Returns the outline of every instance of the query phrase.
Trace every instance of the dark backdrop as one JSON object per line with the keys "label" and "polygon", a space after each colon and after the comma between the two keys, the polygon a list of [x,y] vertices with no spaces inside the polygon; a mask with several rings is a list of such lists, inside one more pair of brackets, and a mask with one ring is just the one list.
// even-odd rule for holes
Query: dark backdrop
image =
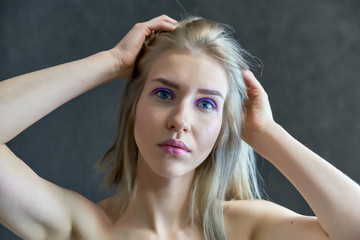
{"label": "dark backdrop", "polygon": [[[236,31],[236,37],[242,46],[261,59],[264,65],[262,76],[257,75],[269,94],[275,119],[296,138],[322,156],[356,181],[360,180],[359,158],[360,112],[360,56],[359,1],[319,0],[315,1],[257,0],[181,0],[187,12],[233,25]],[[186,14],[175,0],[116,0],[106,1],[84,0],[40,0],[34,1],[0,0],[0,79],[2,80],[21,74],[81,58],[113,47],[136,22],[143,21],[164,13],[178,19]],[[9,143],[9,147],[39,175],[58,185],[79,192],[96,203],[107,195],[100,187],[102,176],[96,177],[93,166],[110,144],[114,136],[116,124],[116,112],[122,84],[121,79],[99,87],[69,102],[33,125]],[[259,168],[266,184],[266,189],[271,200],[302,214],[312,214],[307,204],[287,180],[265,160],[259,159]],[[0,226],[0,239],[17,239],[14,235]]]}

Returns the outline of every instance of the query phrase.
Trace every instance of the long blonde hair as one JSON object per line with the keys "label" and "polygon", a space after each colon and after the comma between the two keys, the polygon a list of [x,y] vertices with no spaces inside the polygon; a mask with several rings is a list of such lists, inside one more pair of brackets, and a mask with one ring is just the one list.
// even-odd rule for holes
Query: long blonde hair
{"label": "long blonde hair", "polygon": [[171,32],[159,32],[152,35],[146,40],[136,62],[132,78],[128,79],[124,88],[120,109],[120,120],[117,135],[114,142],[101,159],[98,164],[101,169],[108,172],[104,183],[118,195],[117,207],[121,207],[117,214],[122,215],[129,203],[131,194],[134,189],[135,182],[138,150],[134,137],[134,122],[137,103],[142,91],[147,74],[152,64],[157,57],[168,50],[178,50],[192,53],[201,52],[216,59],[225,69],[229,84],[229,90],[224,105],[222,127],[217,140],[208,158],[196,169],[190,199],[188,217],[193,225],[195,216],[199,216],[206,239],[212,240],[227,239],[223,219],[223,201],[262,198],[258,185],[256,165],[253,151],[241,138],[241,116],[243,103],[247,97],[245,84],[244,84],[241,70],[250,68],[243,55],[248,55],[233,38],[231,28],[226,25],[198,17],[189,17],[177,23],[177,28]]}

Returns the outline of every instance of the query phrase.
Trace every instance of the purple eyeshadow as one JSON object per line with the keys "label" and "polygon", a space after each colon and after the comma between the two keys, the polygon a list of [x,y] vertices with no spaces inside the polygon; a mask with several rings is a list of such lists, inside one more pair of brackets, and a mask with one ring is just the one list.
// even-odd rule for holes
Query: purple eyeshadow
{"label": "purple eyeshadow", "polygon": [[149,95],[151,96],[156,94],[156,93],[160,91],[164,91],[171,95],[172,98],[175,99],[175,96],[172,91],[166,88],[157,88],[152,91],[151,92]]}
{"label": "purple eyeshadow", "polygon": [[214,110],[218,111],[218,107],[216,101],[212,100],[214,99],[208,98],[201,98],[197,100],[196,100],[194,104],[195,105],[196,105],[200,102],[202,101],[206,101],[210,103],[214,108]]}

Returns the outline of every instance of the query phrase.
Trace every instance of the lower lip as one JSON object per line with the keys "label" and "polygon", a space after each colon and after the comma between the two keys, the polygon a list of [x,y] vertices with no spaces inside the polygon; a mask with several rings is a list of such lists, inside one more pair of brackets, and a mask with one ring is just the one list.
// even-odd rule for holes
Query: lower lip
{"label": "lower lip", "polygon": [[176,156],[180,156],[184,155],[188,153],[189,152],[183,149],[171,146],[166,146],[166,145],[164,146],[159,146],[162,150],[168,154]]}

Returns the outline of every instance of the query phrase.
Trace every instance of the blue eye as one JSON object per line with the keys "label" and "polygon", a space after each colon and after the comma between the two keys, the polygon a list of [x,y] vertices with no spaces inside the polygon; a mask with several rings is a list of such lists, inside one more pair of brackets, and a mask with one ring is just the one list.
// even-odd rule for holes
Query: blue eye
{"label": "blue eye", "polygon": [[209,109],[214,107],[208,102],[204,101],[203,101],[199,103],[199,106],[205,109]]}
{"label": "blue eye", "polygon": [[217,105],[215,101],[209,98],[200,98],[202,99],[198,99],[195,103],[196,106],[198,106],[203,109],[207,111],[218,111],[218,109]]}
{"label": "blue eye", "polygon": [[152,95],[150,96],[155,95],[161,99],[168,101],[173,100],[175,99],[175,95],[173,94],[171,90],[164,88],[158,88],[154,90],[149,94]]}
{"label": "blue eye", "polygon": [[162,99],[167,99],[171,96],[168,92],[164,91],[159,91],[155,94]]}

